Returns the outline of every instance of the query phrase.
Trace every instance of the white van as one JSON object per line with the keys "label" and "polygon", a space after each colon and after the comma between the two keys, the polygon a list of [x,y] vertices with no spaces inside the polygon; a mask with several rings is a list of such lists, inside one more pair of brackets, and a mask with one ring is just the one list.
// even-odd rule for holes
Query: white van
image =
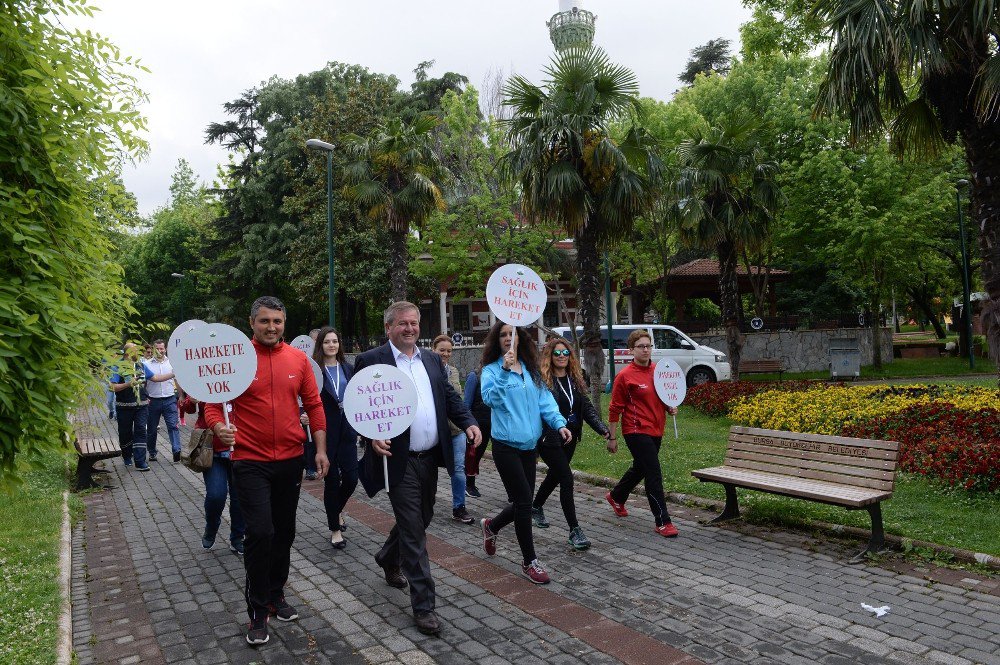
{"label": "white van", "polygon": [[[613,326],[614,352],[616,372],[632,361],[633,357],[626,344],[629,335],[636,329],[643,329],[651,334],[653,345],[652,360],[654,364],[664,357],[668,357],[676,361],[686,375],[689,387],[709,382],[728,380],[731,376],[731,368],[726,355],[722,352],[707,346],[700,345],[679,330],[669,325],[653,324],[623,324]],[[571,329],[565,326],[553,328],[553,332],[574,342]],[[601,343],[604,350],[608,348],[607,325],[601,325]],[[608,381],[608,368],[605,364],[603,381]],[[577,327],[577,334],[582,335],[582,327]]]}

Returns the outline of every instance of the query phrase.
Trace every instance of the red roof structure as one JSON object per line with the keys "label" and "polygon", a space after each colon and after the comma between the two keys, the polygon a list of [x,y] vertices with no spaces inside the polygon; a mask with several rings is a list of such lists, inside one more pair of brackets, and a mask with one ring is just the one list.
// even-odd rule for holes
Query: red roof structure
{"label": "red roof structure", "polygon": [[[717,280],[720,274],[720,262],[715,259],[704,258],[695,260],[672,269],[667,273],[668,279],[686,277],[711,277]],[[786,276],[791,275],[788,271],[772,268],[767,272],[771,277]],[[758,275],[769,269],[761,266],[751,266],[751,274]],[[737,265],[737,275],[747,276],[748,272],[743,265]],[[779,277],[779,281],[786,278]]]}

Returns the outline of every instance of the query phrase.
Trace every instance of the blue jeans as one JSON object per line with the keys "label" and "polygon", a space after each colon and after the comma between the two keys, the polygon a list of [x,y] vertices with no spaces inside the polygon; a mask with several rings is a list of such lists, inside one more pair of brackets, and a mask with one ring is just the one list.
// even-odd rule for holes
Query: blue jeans
{"label": "blue jeans", "polygon": [[165,398],[150,398],[147,423],[148,439],[148,450],[151,457],[156,455],[157,428],[161,414],[167,427],[172,453],[178,453],[182,450],[178,428],[179,418],[176,395]]}
{"label": "blue jeans", "polygon": [[116,399],[115,392],[108,388],[106,390],[106,402],[109,416],[113,418],[116,417],[117,410],[116,409]]}
{"label": "blue jeans", "polygon": [[454,457],[454,470],[451,478],[451,482],[453,498],[453,509],[465,505],[465,496],[467,480],[465,473],[465,462],[467,439],[465,432],[460,432],[452,437],[452,442]]}
{"label": "blue jeans", "polygon": [[206,535],[214,537],[220,527],[222,513],[228,495],[230,503],[230,513],[231,523],[230,538],[231,542],[237,542],[243,538],[246,528],[239,502],[233,486],[232,461],[228,458],[216,453],[213,457],[213,464],[208,470],[203,472],[203,476],[206,488],[206,494],[204,503],[206,524],[205,529]]}

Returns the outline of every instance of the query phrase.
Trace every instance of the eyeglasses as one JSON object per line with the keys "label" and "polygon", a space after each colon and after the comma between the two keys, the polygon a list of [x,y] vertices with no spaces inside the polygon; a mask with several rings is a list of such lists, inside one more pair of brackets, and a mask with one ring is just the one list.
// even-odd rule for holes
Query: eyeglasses
{"label": "eyeglasses", "polygon": [[565,356],[567,357],[571,355],[571,351],[568,349],[562,349],[560,350],[554,350],[552,353],[553,356]]}
{"label": "eyeglasses", "polygon": [[649,350],[653,348],[653,345],[649,344],[638,344],[633,347],[633,348],[637,350]]}

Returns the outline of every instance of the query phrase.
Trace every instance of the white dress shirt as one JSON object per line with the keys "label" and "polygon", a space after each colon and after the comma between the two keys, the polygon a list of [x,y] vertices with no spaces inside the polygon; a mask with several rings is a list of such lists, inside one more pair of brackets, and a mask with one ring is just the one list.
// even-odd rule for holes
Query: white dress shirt
{"label": "white dress shirt", "polygon": [[389,342],[390,348],[395,360],[396,367],[409,375],[415,384],[418,400],[415,419],[409,429],[409,450],[416,452],[429,450],[438,444],[437,415],[430,380],[421,358],[421,350],[417,348],[412,358],[408,356]]}
{"label": "white dress shirt", "polygon": [[[174,387],[174,382],[172,379],[167,381],[157,382],[149,381],[146,387],[147,393],[150,398],[161,398],[174,396],[175,392]],[[159,375],[173,372],[169,359],[165,356],[162,360],[158,360],[154,357],[143,361],[154,375]]]}

